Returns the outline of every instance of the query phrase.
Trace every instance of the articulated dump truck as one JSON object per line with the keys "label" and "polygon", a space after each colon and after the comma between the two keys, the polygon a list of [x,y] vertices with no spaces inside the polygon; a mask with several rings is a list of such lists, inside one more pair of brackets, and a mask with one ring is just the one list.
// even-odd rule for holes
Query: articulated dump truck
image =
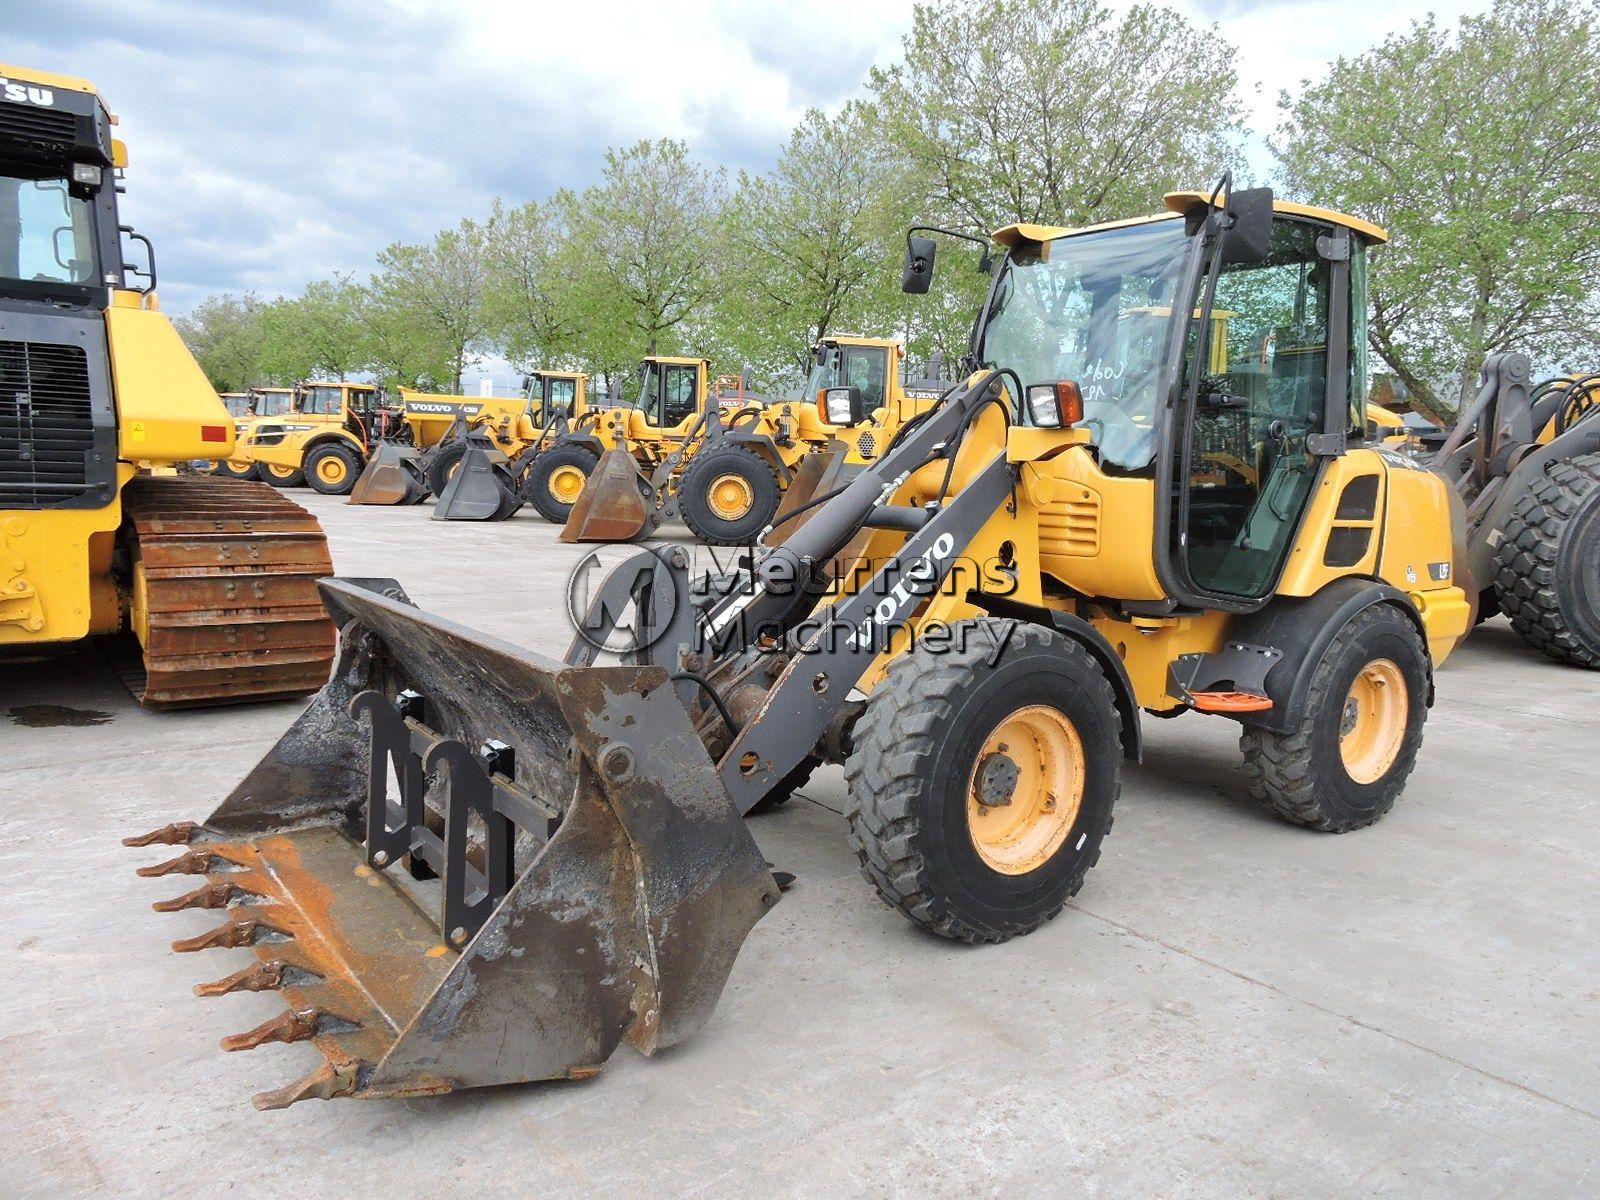
{"label": "articulated dump truck", "polygon": [[[212,815],[127,840],[183,849],[140,874],[198,877],[198,886],[155,907],[215,909],[223,921],[173,949],[248,948],[249,964],[195,990],[206,996],[275,989],[288,1002],[279,1017],[223,1041],[226,1050],[305,1041],[321,1059],[306,1076],[255,1101],[272,1109],[311,1097],[394,1097],[596,1073],[624,1039],[647,1054],[686,1038],[710,1017],[744,938],[781,893],[743,816],[780,803],[823,761],[842,762],[848,791],[845,834],[877,896],[930,934],[980,944],[1028,934],[1059,914],[1101,854],[1125,763],[1142,755],[1141,714],[1206,713],[1237,723],[1249,790],[1286,821],[1337,834],[1374,824],[1396,803],[1418,758],[1436,667],[1468,631],[1472,606],[1455,580],[1451,497],[1446,482],[1364,436],[1365,342],[1350,335],[1364,256],[1384,231],[1351,217],[1228,187],[1172,194],[1162,215],[1083,230],[1017,224],[994,234],[1004,253],[972,335],[970,376],[897,428],[889,445],[778,543],[758,547],[735,573],[693,579],[681,547],[639,551],[600,583],[561,662],[417,609],[394,580],[334,579],[320,586],[341,633],[332,681]],[[911,240],[905,287],[926,292],[934,243]]]}
{"label": "articulated dump truck", "polygon": [[[154,475],[150,469],[202,459],[227,462],[235,452],[235,422],[156,302],[154,253],[147,238],[119,227],[117,176],[127,161],[126,147],[110,135],[115,119],[89,82],[0,64],[0,421],[0,655],[131,629],[142,650],[142,677],[132,681],[143,705],[167,708],[307,695],[327,682],[336,634],[321,605],[315,582],[332,571],[325,537],[313,517],[268,486],[199,475]],[[127,266],[124,234],[144,244],[148,270]]]}

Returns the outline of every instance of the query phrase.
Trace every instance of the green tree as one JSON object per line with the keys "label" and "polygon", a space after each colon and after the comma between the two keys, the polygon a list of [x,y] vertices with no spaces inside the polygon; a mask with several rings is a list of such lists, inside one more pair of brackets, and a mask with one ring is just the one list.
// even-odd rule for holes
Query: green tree
{"label": "green tree", "polygon": [[1541,361],[1593,353],[1600,338],[1600,302],[1593,282],[1600,263],[1600,64],[1592,50],[1600,36],[1600,8],[1591,0],[1498,0],[1488,14],[1464,17],[1453,32],[1428,17],[1358,57],[1335,61],[1326,79],[1280,101],[1283,117],[1275,143],[1290,193],[1322,205],[1356,212],[1388,228],[1394,240],[1372,256],[1369,332],[1370,345],[1419,400],[1445,414],[1470,397],[1486,354],[1522,349]]}
{"label": "green tree", "polygon": [[742,173],[724,225],[731,260],[719,298],[718,326],[770,372],[792,367],[814,339],[844,330],[880,335],[893,332],[901,305],[897,287],[902,233],[916,214],[914,194],[901,154],[885,137],[873,108],[854,102],[832,118],[814,109],[804,115],[772,171],[758,176]]}
{"label": "green tree", "polygon": [[567,219],[574,208],[573,196],[564,190],[543,203],[531,202],[512,208],[497,199],[486,227],[487,266],[484,299],[486,319],[491,338],[508,361],[524,371],[558,362],[574,351],[574,311],[561,251],[568,243]]}
{"label": "green tree", "polygon": [[268,306],[252,293],[240,295],[226,294],[214,295],[199,303],[188,316],[178,318],[174,324],[217,391],[240,391],[266,382],[270,373],[262,362],[266,339],[265,316]]}
{"label": "green tree", "polygon": [[309,283],[301,297],[279,300],[268,306],[263,315],[265,334],[262,362],[267,373],[278,379],[295,380],[318,376],[343,379],[351,373],[365,370],[371,365],[372,347],[364,310],[371,300],[365,288],[344,276]]}
{"label": "green tree", "polygon": [[1234,157],[1231,136],[1241,127],[1232,46],[1211,26],[1199,28],[1168,8],[1138,3],[1119,17],[1096,0],[935,0],[916,6],[901,65],[871,71],[870,82],[895,141],[903,146],[931,204],[926,215],[982,233],[1015,221],[1073,225],[1156,210],[1165,191],[1211,182]]}
{"label": "green tree", "polygon": [[695,162],[682,142],[663,139],[607,152],[603,181],[564,202],[570,234],[556,260],[566,284],[567,311],[584,362],[592,373],[612,374],[643,354],[669,353],[683,348],[684,324],[703,312],[718,286],[722,248],[716,235],[725,196],[724,174]]}
{"label": "green tree", "polygon": [[[485,295],[487,271],[487,245],[484,227],[465,219],[457,227],[440,232],[428,246],[394,243],[378,255],[379,271],[372,280],[373,304],[365,322],[374,341],[374,360],[397,377],[435,378],[459,393],[464,372],[480,360],[488,344],[489,324]],[[409,348],[399,343],[404,338],[415,339]]]}

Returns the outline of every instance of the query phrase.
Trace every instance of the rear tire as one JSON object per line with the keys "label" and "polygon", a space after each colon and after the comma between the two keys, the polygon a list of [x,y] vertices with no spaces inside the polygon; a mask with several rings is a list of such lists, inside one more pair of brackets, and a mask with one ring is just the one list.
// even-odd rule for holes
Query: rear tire
{"label": "rear tire", "polygon": [[359,457],[352,448],[340,443],[325,443],[312,449],[305,459],[305,478],[312,489],[324,495],[345,495],[351,491],[363,465]]}
{"label": "rear tire", "polygon": [[691,531],[707,544],[734,546],[751,544],[774,519],[782,494],[772,467],[755,453],[732,445],[702,452],[693,458],[678,484],[677,498],[680,515]]}
{"label": "rear tire", "polygon": [[253,462],[241,462],[237,464],[227,460],[223,460],[215,463],[210,473],[218,477],[242,480],[255,480],[259,478],[258,465]]}
{"label": "rear tire", "polygon": [[258,463],[259,478],[277,488],[297,488],[305,485],[305,477],[303,471],[297,468],[284,468],[272,464]]}
{"label": "rear tire", "polygon": [[1429,663],[1426,647],[1411,618],[1387,602],[1359,612],[1333,639],[1314,668],[1305,709],[1295,727],[1283,734],[1245,728],[1240,743],[1251,794],[1286,821],[1326,832],[1343,833],[1373,824],[1393,807],[1414,767],[1427,714]]}
{"label": "rear tire", "polygon": [[1098,858],[1120,787],[1120,719],[1110,683],[1084,647],[1038,625],[986,618],[952,625],[955,648],[941,655],[919,646],[895,658],[855,724],[847,766],[849,835],[863,874],[884,900],[912,921],[939,935],[967,942],[999,942],[1031,932],[1060,912]]}
{"label": "rear tire", "polygon": [[1600,454],[1588,454],[1549,464],[1513,506],[1497,551],[1495,585],[1501,608],[1518,634],[1528,643],[1555,660],[1592,669],[1600,667]]}
{"label": "rear tire", "polygon": [[523,492],[529,502],[547,521],[565,525],[581,492],[581,485],[576,493],[570,493],[568,485],[580,473],[585,482],[597,466],[598,458],[587,448],[574,445],[555,446],[539,454],[530,470]]}

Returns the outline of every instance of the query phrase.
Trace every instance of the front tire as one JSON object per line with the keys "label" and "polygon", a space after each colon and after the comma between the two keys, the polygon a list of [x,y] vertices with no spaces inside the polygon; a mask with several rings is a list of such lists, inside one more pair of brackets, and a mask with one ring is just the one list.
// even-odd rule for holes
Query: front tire
{"label": "front tire", "polygon": [[1386,602],[1357,613],[1333,639],[1313,669],[1306,705],[1296,725],[1284,734],[1246,728],[1240,742],[1251,794],[1286,821],[1325,832],[1344,833],[1373,824],[1393,807],[1415,765],[1427,712],[1429,661],[1426,648],[1411,618]]}
{"label": "front tire", "polygon": [[523,494],[546,521],[565,525],[585,483],[596,467],[598,459],[591,451],[581,446],[565,445],[553,447],[540,453],[531,467]]}
{"label": "front tire", "polygon": [[467,442],[463,439],[456,439],[429,455],[425,470],[425,481],[434,498],[441,496],[445,487],[467,450]]}
{"label": "front tire", "polygon": [[258,468],[261,479],[277,488],[294,488],[304,486],[306,481],[303,471],[298,468],[288,468],[266,463],[259,463]]}
{"label": "front tire", "polygon": [[1592,669],[1600,668],[1600,454],[1588,454],[1549,464],[1543,473],[1514,504],[1497,551],[1495,585],[1502,610],[1518,634],[1531,645],[1555,660]]}
{"label": "front tire", "polygon": [[733,445],[696,454],[683,474],[678,487],[679,512],[686,525],[700,540],[713,545],[749,545],[772,522],[782,496],[775,473],[767,462],[754,453]]}
{"label": "front tire", "polygon": [[340,443],[325,443],[314,448],[305,458],[305,477],[312,489],[324,495],[344,495],[349,493],[362,469],[361,460],[353,449]]}
{"label": "front tire", "polygon": [[916,924],[944,937],[969,942],[999,942],[1030,932],[1057,915],[1098,859],[1120,787],[1122,752],[1119,715],[1110,683],[1084,647],[1038,625],[984,617],[950,626],[955,647],[944,654],[919,645],[893,660],[854,728],[847,764],[849,835],[863,874],[884,900]]}

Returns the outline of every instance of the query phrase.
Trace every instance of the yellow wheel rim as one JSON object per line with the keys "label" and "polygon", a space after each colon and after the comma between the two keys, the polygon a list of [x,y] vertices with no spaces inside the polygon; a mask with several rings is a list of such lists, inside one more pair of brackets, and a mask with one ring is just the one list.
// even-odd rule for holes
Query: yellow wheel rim
{"label": "yellow wheel rim", "polygon": [[269,464],[264,467],[270,476],[275,478],[286,479],[290,477],[294,474],[295,468]]}
{"label": "yellow wheel rim", "polygon": [[733,521],[746,516],[754,507],[754,491],[748,481],[738,474],[729,473],[720,476],[713,480],[708,491],[708,505],[715,516],[722,520]]}
{"label": "yellow wheel rim", "polygon": [[329,455],[318,462],[316,470],[319,479],[326,484],[335,485],[342,483],[346,478],[348,474],[347,464],[337,456]]}
{"label": "yellow wheel rim", "polygon": [[1343,764],[1350,778],[1358,784],[1370,784],[1382,778],[1395,763],[1404,740],[1409,714],[1409,696],[1404,676],[1397,664],[1387,659],[1379,659],[1367,664],[1353,681],[1341,711],[1340,750]]}
{"label": "yellow wheel rim", "polygon": [[981,859],[993,870],[1008,875],[1024,875],[1036,870],[1055,855],[1074,826],[1081,806],[1085,783],[1085,755],[1082,740],[1072,721],[1057,709],[1044,705],[1031,705],[1016,710],[999,723],[982,746],[969,778],[967,812],[970,837]]}
{"label": "yellow wheel rim", "polygon": [[586,478],[582,471],[575,466],[564,465],[556,468],[550,475],[547,486],[550,494],[554,499],[563,504],[573,504],[582,493]]}
{"label": "yellow wheel rim", "polygon": [[226,463],[227,468],[234,473],[243,474],[250,468],[251,464],[250,460],[235,460],[229,459]]}

